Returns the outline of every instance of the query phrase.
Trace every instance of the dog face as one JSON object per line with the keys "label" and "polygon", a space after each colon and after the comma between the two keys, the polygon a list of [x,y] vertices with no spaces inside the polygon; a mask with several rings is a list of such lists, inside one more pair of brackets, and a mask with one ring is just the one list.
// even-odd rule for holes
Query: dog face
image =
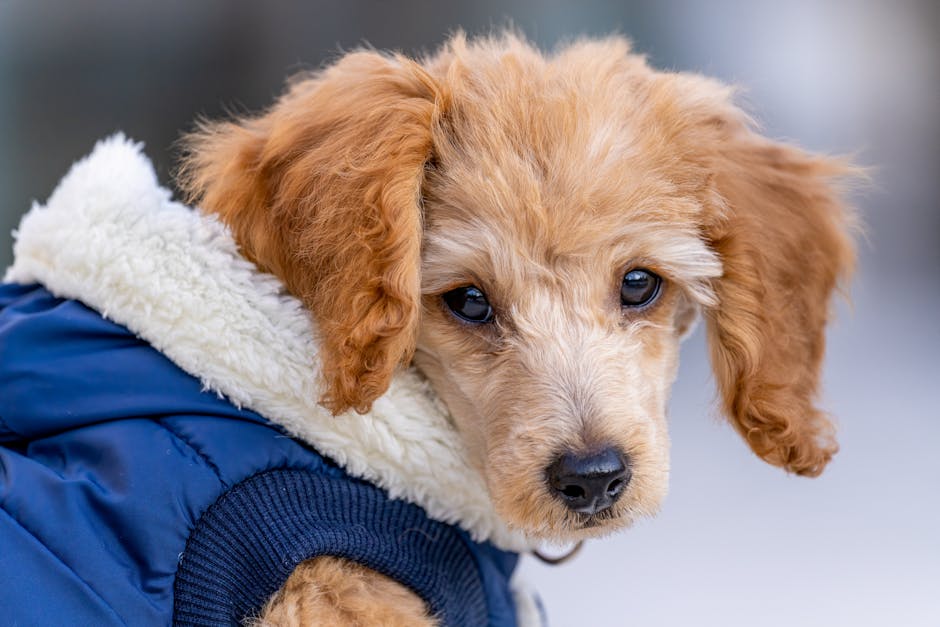
{"label": "dog face", "polygon": [[700,77],[654,72],[619,39],[577,43],[548,58],[513,35],[467,43],[460,35],[423,63],[365,52],[351,54],[318,75],[295,83],[271,111],[257,118],[207,126],[191,137],[183,174],[192,199],[227,221],[246,255],[284,280],[316,317],[323,347],[324,404],[336,413],[352,408],[363,411],[384,392],[396,368],[413,358],[446,404],[505,521],[543,539],[573,540],[609,532],[656,510],[665,492],[668,469],[666,407],[677,364],[678,343],[699,311],[706,317],[713,363],[726,414],[757,455],[794,473],[816,475],[835,451],[829,422],[813,406],[831,290],[853,262],[845,213],[828,181],[847,172],[844,165],[762,139],[730,102],[729,89]]}
{"label": "dog face", "polygon": [[[719,260],[697,233],[704,209],[657,170],[659,156],[642,147],[660,129],[647,127],[624,106],[623,85],[576,81],[574,71],[549,75],[540,56],[517,76],[500,66],[474,68],[483,76],[453,95],[452,116],[424,185],[424,238],[422,258],[422,316],[415,360],[448,404],[485,477],[500,513],[510,522],[549,537],[573,538],[604,531],[655,510],[666,489],[668,445],[664,413],[676,368],[678,344],[698,306],[714,302],[710,281],[721,274]],[[617,475],[615,461],[610,482],[624,491],[611,507],[592,513],[588,485],[552,481],[550,467],[563,456],[588,457],[610,450],[620,458],[628,476]],[[624,277],[644,273],[645,283],[631,293]],[[481,323],[462,315],[459,306],[491,315]],[[478,302],[466,303],[467,287]]]}

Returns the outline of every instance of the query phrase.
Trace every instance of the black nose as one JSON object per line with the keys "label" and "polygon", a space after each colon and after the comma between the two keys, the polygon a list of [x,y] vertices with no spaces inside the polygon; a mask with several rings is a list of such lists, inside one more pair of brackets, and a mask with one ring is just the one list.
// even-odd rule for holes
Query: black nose
{"label": "black nose", "polygon": [[624,491],[631,478],[631,471],[626,457],[613,447],[587,454],[565,453],[548,467],[548,481],[551,489],[572,511],[588,514],[595,514],[612,506]]}

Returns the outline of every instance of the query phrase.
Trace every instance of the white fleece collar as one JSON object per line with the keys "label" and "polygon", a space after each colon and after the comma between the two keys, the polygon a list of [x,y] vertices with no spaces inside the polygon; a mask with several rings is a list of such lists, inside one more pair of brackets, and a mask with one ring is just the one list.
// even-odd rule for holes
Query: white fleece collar
{"label": "white fleece collar", "polygon": [[450,419],[425,380],[412,369],[400,373],[369,414],[333,417],[319,405],[317,351],[312,322],[299,301],[286,293],[278,279],[262,272],[241,256],[227,228],[216,219],[172,201],[170,192],[158,185],[154,169],[137,144],[118,135],[98,143],[91,155],[74,165],[45,205],[35,204],[15,232],[15,260],[4,280],[19,283],[40,282],[56,296],[77,299],[137,334],[210,389],[284,427],[292,436],[307,442],[352,474],[386,489],[390,495],[421,506],[432,519],[459,525],[479,541],[487,540],[506,550],[522,550],[535,545],[521,534],[508,529],[494,511],[483,478],[472,468]]}

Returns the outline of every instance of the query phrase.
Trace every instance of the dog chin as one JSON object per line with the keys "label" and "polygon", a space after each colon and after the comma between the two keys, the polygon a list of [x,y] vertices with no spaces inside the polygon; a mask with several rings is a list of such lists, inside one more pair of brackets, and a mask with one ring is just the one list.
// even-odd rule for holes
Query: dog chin
{"label": "dog chin", "polygon": [[585,514],[574,512],[554,512],[524,520],[513,517],[502,516],[509,527],[521,531],[529,538],[551,544],[563,544],[604,537],[629,527],[635,522],[636,516],[627,508],[616,508],[593,514]]}

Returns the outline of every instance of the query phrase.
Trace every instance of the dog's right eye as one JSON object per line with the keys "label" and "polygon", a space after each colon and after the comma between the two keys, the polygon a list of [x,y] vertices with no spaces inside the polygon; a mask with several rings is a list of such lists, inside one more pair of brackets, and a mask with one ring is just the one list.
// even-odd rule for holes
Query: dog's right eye
{"label": "dog's right eye", "polygon": [[623,306],[633,308],[645,306],[654,301],[659,293],[662,280],[659,276],[644,268],[636,268],[626,273],[623,278],[621,288],[621,302]]}
{"label": "dog's right eye", "polygon": [[452,313],[461,320],[474,323],[485,323],[491,321],[493,317],[493,310],[482,291],[474,285],[454,289],[442,295],[443,300]]}

